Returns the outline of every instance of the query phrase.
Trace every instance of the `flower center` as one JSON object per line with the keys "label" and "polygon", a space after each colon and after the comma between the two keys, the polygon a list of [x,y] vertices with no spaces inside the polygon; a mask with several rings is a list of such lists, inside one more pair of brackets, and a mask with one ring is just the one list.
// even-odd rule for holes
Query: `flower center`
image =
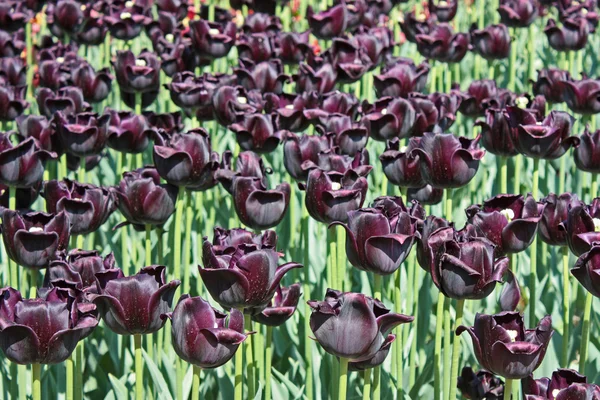
{"label": "flower center", "polygon": [[212,28],[210,29],[209,30],[209,35],[214,36],[214,35],[218,35],[220,33],[218,29],[216,28]]}
{"label": "flower center", "polygon": [[560,392],[562,390],[558,389],[554,389],[552,392],[553,399],[554,398],[556,398]]}
{"label": "flower center", "polygon": [[28,231],[32,233],[34,233],[43,232],[43,228],[37,227],[31,227]]}
{"label": "flower center", "polygon": [[237,101],[242,104],[247,104],[247,102],[248,102],[246,97],[239,97],[238,96]]}
{"label": "flower center", "polygon": [[135,2],[133,1],[128,1],[125,3],[125,7],[130,8],[134,6]]}
{"label": "flower center", "polygon": [[57,62],[62,64],[63,62],[64,64],[64,57],[58,57],[56,60]]}
{"label": "flower center", "polygon": [[387,108],[383,108],[385,109],[381,110],[381,114],[384,115],[388,114],[387,113]]}
{"label": "flower center", "polygon": [[408,146],[403,146],[400,148],[400,152],[402,153],[406,153]]}
{"label": "flower center", "polygon": [[139,67],[143,67],[147,66],[147,64],[145,60],[143,59],[136,59],[135,64]]}
{"label": "flower center", "polygon": [[294,108],[293,104],[289,104],[285,106],[286,109],[290,109],[290,110]]}
{"label": "flower center", "polygon": [[174,40],[174,35],[170,33],[166,35],[165,38],[167,41],[172,43]]}
{"label": "flower center", "polygon": [[331,188],[336,191],[341,189],[342,185],[338,182],[332,182]]}
{"label": "flower center", "polygon": [[416,20],[420,22],[424,22],[426,19],[426,15],[423,13],[421,13],[415,17]]}
{"label": "flower center", "polygon": [[596,232],[600,232],[600,219],[597,218],[593,218],[594,227],[594,231]]}
{"label": "flower center", "polygon": [[511,209],[505,209],[500,211],[500,213],[510,222],[514,219],[515,215],[513,210]]}
{"label": "flower center", "polygon": [[515,330],[507,330],[507,332],[511,340],[511,342],[515,342],[518,335],[518,332]]}
{"label": "flower center", "polygon": [[120,14],[120,17],[122,20],[129,19],[132,17],[131,13],[127,12],[124,12]]}
{"label": "flower center", "polygon": [[446,7],[448,6],[448,2],[447,1],[443,1],[443,0],[439,2],[438,5],[438,6],[442,7]]}
{"label": "flower center", "polygon": [[529,102],[527,98],[523,96],[519,96],[515,101],[516,104],[518,108],[525,109],[527,106]]}
{"label": "flower center", "polygon": [[81,5],[80,8],[81,11],[85,11],[86,10],[86,6],[85,5]]}

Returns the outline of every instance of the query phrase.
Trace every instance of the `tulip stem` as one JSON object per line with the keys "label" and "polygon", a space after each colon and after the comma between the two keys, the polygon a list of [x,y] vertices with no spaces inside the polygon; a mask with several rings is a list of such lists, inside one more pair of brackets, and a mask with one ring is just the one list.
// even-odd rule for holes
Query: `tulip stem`
{"label": "tulip stem", "polygon": [[200,379],[201,369],[199,366],[193,365],[193,374],[192,383],[191,396],[191,400],[197,400],[199,399],[200,389]]}
{"label": "tulip stem", "polygon": [[570,323],[570,282],[569,259],[569,248],[565,246],[562,248],[563,266],[563,331],[562,354],[563,368],[568,368],[569,362],[569,353],[568,351]]}
{"label": "tulip stem", "polygon": [[[181,223],[184,205],[184,198],[186,194],[184,186],[180,186],[176,202],[176,207],[174,235],[173,256],[174,275],[174,279],[181,279],[181,236],[182,234]],[[179,289],[177,289],[174,298],[179,298]]]}
{"label": "tulip stem", "polygon": [[194,218],[193,211],[193,192],[186,192],[186,205],[185,228],[185,243],[183,260],[184,262],[183,293],[190,293],[191,267],[192,241],[191,239],[192,227],[192,223]]}
{"label": "tulip stem", "polygon": [[347,396],[346,397],[347,389],[347,380],[348,362],[348,358],[340,358],[339,367],[339,374],[338,397],[339,400],[346,400]]}
{"label": "tulip stem", "polygon": [[[450,393],[449,400],[453,400],[456,399],[457,391],[457,387],[456,383],[458,375],[459,360],[460,354],[461,341],[459,336],[455,336],[454,339],[452,354],[451,376],[450,379]],[[462,325],[463,319],[464,304],[465,300],[461,299],[457,301],[456,307],[455,332],[458,327]]]}
{"label": "tulip stem", "polygon": [[598,174],[594,174],[596,173],[592,174],[591,193],[591,200],[592,200],[597,196],[598,188]]}
{"label": "tulip stem", "polygon": [[140,334],[134,335],[135,365],[135,400],[143,400],[143,367],[144,369],[142,354],[142,337]]}
{"label": "tulip stem", "polygon": [[[313,400],[313,381],[312,358],[312,340],[307,340],[311,334],[310,323],[310,307],[305,301],[304,328],[304,357],[306,364],[306,375],[305,394],[308,400]],[[304,239],[303,244],[304,284],[303,282],[305,299],[311,298],[310,285],[309,286],[310,276],[310,218],[306,207],[303,204],[303,214],[302,218]]]}
{"label": "tulip stem", "polygon": [[507,158],[508,157],[502,156],[499,157],[500,169],[500,174],[501,178],[500,185],[500,194],[504,194],[508,193],[508,180],[507,175],[508,171]]}
{"label": "tulip stem", "polygon": [[509,74],[508,89],[515,93],[516,89],[516,60],[517,56],[516,41],[517,36],[515,28],[510,29],[511,42],[511,46],[509,58]]}
{"label": "tulip stem", "polygon": [[523,156],[519,154],[518,154],[514,156],[515,165],[514,163],[514,182],[513,193],[516,194],[520,194],[521,190],[521,173]]}
{"label": "tulip stem", "polygon": [[[254,339],[249,335],[244,344],[246,358],[247,374],[247,387],[248,389],[247,398],[254,398],[255,394],[254,362],[253,358],[253,345]],[[253,325],[251,317],[249,314],[244,314],[244,325],[247,330],[252,331],[253,329],[252,325]]]}
{"label": "tulip stem", "polygon": [[[415,271],[414,282],[408,282],[413,285],[411,289],[414,292],[413,299],[412,315],[414,315],[413,323],[411,324],[415,332],[412,338],[409,356],[409,370],[408,387],[409,389],[414,386],[416,378],[416,371],[417,351],[419,314],[418,305],[418,299],[421,269],[415,265]],[[400,354],[400,362],[402,361],[401,352]]]}
{"label": "tulip stem", "polygon": [[37,363],[33,364],[32,365],[32,399],[35,400],[41,400],[41,364]]}
{"label": "tulip stem", "polygon": [[272,335],[273,337],[272,326],[266,325],[266,344],[265,349],[266,347],[265,372],[265,395],[264,400],[271,400],[271,377],[272,373],[271,369],[272,363],[272,356],[273,352],[272,347]]}
{"label": "tulip stem", "polygon": [[[244,353],[239,348],[235,354],[235,367],[234,388],[235,386],[234,399],[237,400],[242,400],[243,396],[243,357]],[[244,310],[239,310],[242,312]]]}
{"label": "tulip stem", "polygon": [[75,400],[79,400],[83,399],[83,373],[84,367],[83,346],[84,342],[80,341],[77,345],[75,349],[75,364],[74,387],[74,396]]}
{"label": "tulip stem", "polygon": [[441,291],[438,294],[436,314],[436,329],[434,347],[434,400],[440,400],[442,391],[441,384],[442,377],[441,370],[441,357],[442,345],[443,323],[444,300],[445,298]]}
{"label": "tulip stem", "polygon": [[73,352],[65,362],[66,372],[66,377],[65,392],[66,400],[74,400],[74,363],[75,353]]}
{"label": "tulip stem", "polygon": [[449,223],[450,222],[452,221],[453,209],[453,189],[446,189],[444,193],[446,197],[445,206],[445,211],[446,219]]}
{"label": "tulip stem", "polygon": [[86,177],[86,158],[87,157],[84,156],[80,157],[80,163],[78,173],[78,181],[81,183],[85,183]]}
{"label": "tulip stem", "polygon": [[593,302],[593,295],[589,292],[587,292],[585,302],[584,314],[582,328],[582,332],[580,352],[579,371],[581,374],[585,374],[585,366],[587,358],[589,341],[590,321],[592,304]]}
{"label": "tulip stem", "polygon": [[[27,67],[26,76],[26,83],[27,87],[26,92],[26,99],[31,103],[33,92],[33,60],[32,31],[32,26],[33,22],[31,20],[27,22],[25,29],[26,43],[26,63]],[[33,111],[30,107],[30,113],[33,113]]]}
{"label": "tulip stem", "polygon": [[[373,400],[379,400],[381,396],[381,366],[376,366],[378,367],[374,367],[373,376]],[[383,301],[382,290],[382,276],[378,274],[374,274],[373,295],[374,298]]]}
{"label": "tulip stem", "polygon": [[[20,285],[18,279],[18,266],[10,257],[6,257],[8,258],[8,265],[10,280],[10,284],[13,288],[18,289]],[[9,186],[9,209],[16,210],[16,187],[12,186]]]}
{"label": "tulip stem", "polygon": [[371,369],[368,368],[363,371],[363,394],[362,399],[365,400],[370,400],[371,396]]}
{"label": "tulip stem", "polygon": [[513,388],[513,380],[511,379],[506,379],[505,381],[504,394],[503,399],[506,400],[511,400]]}
{"label": "tulip stem", "polygon": [[152,225],[146,223],[145,228],[145,265],[147,266],[152,265],[152,250],[151,239]]}
{"label": "tulip stem", "polygon": [[444,297],[444,323],[443,321],[444,328],[443,355],[443,390],[445,394],[444,398],[448,399],[449,392],[451,384],[450,378],[451,374],[451,348],[452,344],[451,325],[451,319],[450,308],[452,300],[448,297]]}
{"label": "tulip stem", "polygon": [[[530,262],[530,274],[529,278],[530,296],[530,307],[529,322],[530,326],[535,326],[536,318],[535,313],[536,309],[537,297],[536,289],[537,283],[537,241],[535,237],[531,245]],[[532,196],[536,201],[538,199],[539,191],[539,159],[534,157],[533,178]]]}

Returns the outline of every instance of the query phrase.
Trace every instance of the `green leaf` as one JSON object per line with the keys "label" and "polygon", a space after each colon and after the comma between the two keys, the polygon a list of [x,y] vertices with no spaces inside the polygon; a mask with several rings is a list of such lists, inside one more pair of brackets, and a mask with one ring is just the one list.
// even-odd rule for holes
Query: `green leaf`
{"label": "green leaf", "polygon": [[108,376],[116,396],[115,397],[119,399],[129,399],[128,390],[124,383],[113,375],[109,374]]}
{"label": "green leaf", "polygon": [[169,388],[162,374],[158,368],[155,363],[147,354],[145,350],[143,350],[143,354],[144,360],[152,378],[157,394],[160,399],[172,400],[172,397],[170,393]]}

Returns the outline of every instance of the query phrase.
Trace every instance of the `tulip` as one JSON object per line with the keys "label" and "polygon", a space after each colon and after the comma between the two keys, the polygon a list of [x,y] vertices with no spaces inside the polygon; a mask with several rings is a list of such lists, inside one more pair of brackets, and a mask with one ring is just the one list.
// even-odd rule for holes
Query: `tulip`
{"label": "tulip", "polygon": [[390,275],[397,270],[408,255],[416,237],[420,236],[416,228],[417,218],[413,217],[413,213],[420,213],[424,212],[417,203],[413,203],[410,209],[406,207],[400,197],[380,197],[374,200],[373,207],[349,211],[347,224],[334,222],[343,226],[347,232],[346,239],[346,254],[351,264],[361,270],[382,275]]}
{"label": "tulip", "polygon": [[149,21],[150,17],[145,15],[149,10],[144,9],[144,7],[136,5],[137,4],[126,2],[124,7],[114,7],[110,9],[110,12],[104,15],[103,19],[111,35],[116,38],[125,41],[133,40],[139,36],[143,28]]}
{"label": "tulip", "polygon": [[598,98],[600,93],[600,80],[594,79],[583,79],[578,81],[561,81],[561,87],[563,91],[563,99],[571,110],[576,113],[586,115],[600,113],[600,99]]}
{"label": "tulip", "polygon": [[48,118],[52,118],[56,112],[61,111],[66,115],[74,115],[90,111],[91,109],[90,105],[84,100],[83,92],[80,88],[71,86],[60,88],[56,92],[47,88],[42,88],[38,90],[36,99],[40,113]]}
{"label": "tulip", "polygon": [[169,311],[176,290],[181,281],[176,280],[166,283],[165,278],[165,266],[152,265],[142,268],[136,275],[125,277],[122,271],[117,268],[106,270],[96,273],[96,293],[87,293],[88,299],[96,305],[101,316],[107,326],[114,332],[121,335],[130,335],[151,334],[161,329],[165,322],[160,316]]}
{"label": "tulip", "polygon": [[264,33],[257,33],[255,34],[243,34],[239,36],[236,44],[238,51],[238,56],[242,59],[247,59],[256,63],[267,61],[273,57],[275,50],[273,40],[270,36]]}
{"label": "tulip", "polygon": [[147,167],[124,173],[123,177],[118,186],[114,188],[115,193],[119,201],[118,206],[126,221],[117,226],[122,226],[131,223],[137,225],[156,225],[160,226],[164,224],[175,210],[175,205],[177,198],[178,191],[177,187],[170,184],[160,184],[160,177],[156,169],[151,167]]}
{"label": "tulip", "polygon": [[137,154],[145,151],[149,142],[149,138],[156,135],[156,129],[152,128],[146,116],[142,115],[138,115],[129,111],[117,111],[106,107],[105,111],[109,116],[109,121],[107,129],[108,136],[107,141],[108,146],[120,152]]}
{"label": "tulip", "polygon": [[542,240],[551,245],[560,246],[564,246],[568,245],[567,234],[561,225],[568,219],[569,210],[578,206],[583,207],[584,205],[578,198],[576,194],[568,193],[561,194],[560,196],[550,193],[546,198],[542,199],[544,207],[539,226],[539,234]]}
{"label": "tulip", "polygon": [[323,126],[318,126],[318,131],[332,139],[332,143],[339,148],[342,154],[353,155],[364,150],[368,141],[369,133],[367,129],[358,123],[352,121],[350,116],[338,114],[331,114],[324,118]]}
{"label": "tulip", "polygon": [[12,121],[22,114],[29,105],[29,103],[23,99],[25,99],[26,86],[18,86],[0,85],[0,121]]}
{"label": "tulip", "polygon": [[244,19],[244,23],[241,29],[246,33],[267,33],[275,35],[279,33],[282,29],[282,24],[280,18],[276,16],[270,15],[266,13],[262,13],[258,12],[247,15]]}
{"label": "tulip", "polygon": [[451,226],[449,222],[445,219],[430,215],[423,220],[423,223],[418,225],[420,235],[415,238],[417,259],[419,264],[426,272],[430,272],[430,268],[432,261],[432,256],[431,249],[429,245],[429,237],[439,229]]}
{"label": "tulip", "polygon": [[354,169],[358,176],[366,177],[372,169],[372,167],[369,163],[369,154],[366,149],[354,155],[354,157],[341,154],[339,148],[334,146],[318,154],[319,161],[318,164],[318,168],[328,172],[336,172],[343,174],[349,170]]}
{"label": "tulip", "polygon": [[557,4],[559,19],[563,21],[570,18],[575,19],[579,18],[587,20],[588,28],[590,33],[595,33],[600,17],[596,9],[596,3],[592,0],[585,0],[580,2],[572,1],[562,1]]}
{"label": "tulip", "polygon": [[563,85],[562,81],[570,81],[572,80],[570,72],[555,68],[550,68],[546,69],[538,70],[538,80],[532,83],[533,93],[537,95],[543,95],[549,103],[560,103],[564,101],[563,96]]}
{"label": "tulip", "polygon": [[306,59],[312,51],[312,49],[309,44],[310,30],[298,33],[296,32],[281,32],[276,37],[277,50],[276,51],[278,57],[284,64],[291,65],[297,65]]}
{"label": "tulip", "polygon": [[184,109],[186,114],[200,116],[199,120],[212,120],[213,115],[212,102],[212,97],[218,80],[211,81],[208,76],[196,77],[192,72],[187,71],[174,74],[170,83],[164,85],[169,91],[171,96],[171,100],[178,106]]}
{"label": "tulip", "polygon": [[75,86],[79,87],[82,91],[85,100],[91,103],[97,103],[101,102],[107,98],[111,90],[111,86],[112,76],[107,68],[102,69],[96,72],[90,64],[86,63],[82,63],[71,70],[71,78]]}
{"label": "tulip", "polygon": [[484,80],[474,81],[470,84],[466,93],[458,93],[462,98],[459,109],[462,113],[468,116],[474,117],[483,115],[488,107],[497,108],[502,107],[498,98],[498,93],[495,80]]}
{"label": "tulip", "polygon": [[501,311],[514,311],[521,306],[522,297],[520,285],[511,269],[508,269],[505,274],[505,283],[500,294],[498,301]]}
{"label": "tulip", "polygon": [[0,134],[0,183],[9,186],[20,188],[30,188],[35,186],[39,186],[43,178],[44,166],[47,161],[52,159],[56,159],[56,154],[39,148],[33,138],[29,138],[14,146],[7,135]]}
{"label": "tulip", "polygon": [[258,90],[263,93],[269,92],[270,93],[281,94],[285,83],[289,82],[291,78],[287,75],[283,74],[283,68],[281,62],[276,59],[257,63],[247,60],[240,59],[240,68],[234,68],[234,73],[237,77],[238,83],[247,90]]}
{"label": "tulip", "polygon": [[428,64],[424,63],[416,66],[412,60],[408,59],[400,59],[393,66],[382,68],[382,74],[374,75],[373,80],[374,87],[378,97],[383,97],[388,96],[393,97],[407,97],[410,92],[423,92],[427,83],[427,79],[430,68]]}
{"label": "tulip", "polygon": [[320,39],[332,39],[343,34],[347,27],[348,21],[348,12],[346,4],[339,4],[318,13],[314,13],[311,6],[309,6],[306,12],[307,20],[313,34]]}
{"label": "tulip", "polygon": [[322,103],[319,107],[319,110],[311,110],[314,112],[320,117],[319,121],[324,125],[327,120],[328,114],[342,114],[353,118],[358,115],[359,101],[354,95],[336,90],[322,96]]}
{"label": "tulip", "polygon": [[430,132],[439,131],[441,128],[439,124],[440,122],[440,115],[437,106],[429,97],[413,93],[409,99],[416,113],[415,121],[412,130],[412,136],[422,136],[426,132]]}
{"label": "tulip", "polygon": [[108,131],[107,127],[110,119],[109,115],[105,114],[101,116],[94,113],[82,113],[71,116],[59,111],[56,114],[53,122],[62,146],[66,152],[79,157],[83,157],[98,154],[104,149],[108,138]]}
{"label": "tulip", "polygon": [[225,127],[235,123],[244,118],[246,114],[250,114],[257,111],[256,105],[248,95],[243,88],[230,86],[226,85],[219,88],[215,91],[212,99],[214,116],[218,123]]}
{"label": "tulip", "polygon": [[84,17],[82,8],[78,1],[71,0],[59,0],[56,4],[49,7],[47,14],[47,22],[52,33],[58,37],[73,36],[80,28]]}
{"label": "tulip", "polygon": [[280,130],[288,130],[294,132],[303,132],[308,128],[314,117],[312,111],[322,106],[319,96],[316,92],[298,94],[297,96],[287,96],[283,95],[279,98],[280,102],[279,106],[275,111],[276,115],[275,124]]}
{"label": "tulip", "polygon": [[[543,377],[544,378],[534,379],[532,375],[524,379],[522,383],[523,393],[527,399],[531,398],[535,399],[539,398],[544,399],[550,399],[554,400],[559,399],[565,395],[558,395],[574,384],[587,384],[587,378],[574,370],[561,368],[553,372],[550,379]],[[582,397],[572,397],[576,399]],[[565,397],[568,399],[571,397]]]}
{"label": "tulip", "polygon": [[177,20],[181,20],[186,17],[188,12],[187,8],[188,4],[180,0],[156,0],[156,6],[160,13],[161,12],[172,14],[176,16]]}
{"label": "tulip", "polygon": [[292,77],[296,83],[295,89],[296,93],[303,93],[315,91],[321,94],[327,93],[333,90],[335,86],[337,77],[337,73],[332,64],[326,62],[312,66],[305,63],[300,63],[297,74]]}
{"label": "tulip", "polygon": [[13,32],[25,27],[25,26],[32,17],[30,11],[26,8],[24,3],[8,1],[0,5],[0,29],[7,32]]}
{"label": "tulip", "polygon": [[236,167],[234,171],[231,167],[231,160],[233,156],[231,152],[223,152],[223,154],[221,167],[216,172],[216,178],[223,186],[228,193],[233,194],[232,185],[233,187],[233,180],[238,177],[250,177],[262,179],[264,184],[266,185],[266,175],[271,173],[272,171],[266,168],[261,157],[255,153],[250,151],[246,151],[239,154],[236,161]]}
{"label": "tulip", "polygon": [[562,27],[558,27],[553,19],[549,19],[545,28],[544,31],[552,48],[558,51],[564,52],[573,51],[578,51],[584,48],[588,41],[589,28],[587,20],[583,18],[568,18],[562,21],[563,23]]}
{"label": "tulip", "polygon": [[343,84],[349,84],[357,81],[373,66],[372,62],[364,48],[360,47],[360,43],[354,43],[348,40],[335,38],[329,51],[332,63],[336,70],[338,81]]}
{"label": "tulip", "polygon": [[54,215],[38,212],[31,212],[22,215],[13,210],[6,209],[3,214],[2,233],[3,241],[9,257],[20,266],[33,269],[42,269],[48,267],[49,262],[57,258],[60,252],[67,248],[70,232],[70,220],[64,211]]}
{"label": "tulip", "polygon": [[526,197],[519,195],[500,194],[486,201],[481,205],[470,206],[466,211],[469,221],[476,229],[477,235],[485,237],[494,244],[496,256],[521,252],[531,245],[537,232],[538,224],[542,216],[544,206],[537,203],[529,193]]}
{"label": "tulip", "polygon": [[361,121],[369,132],[369,136],[378,141],[382,141],[391,140],[395,138],[405,138],[409,136],[412,130],[416,117],[416,112],[409,100],[398,98],[393,99],[389,97],[384,97],[375,102],[370,109],[363,106],[364,117]]}
{"label": "tulip", "polygon": [[275,249],[278,238],[275,231],[267,230],[259,234],[241,228],[225,229],[218,226],[214,228],[213,243],[213,249],[217,255],[231,254],[235,252],[238,246],[245,244],[250,245],[255,245],[261,248]]}
{"label": "tulip", "polygon": [[443,198],[444,190],[434,188],[430,185],[426,185],[420,188],[407,188],[407,199],[411,201],[414,200],[424,205],[432,205],[439,204]]}
{"label": "tulip", "polygon": [[426,58],[446,63],[459,63],[465,56],[469,46],[469,35],[465,33],[454,33],[450,25],[443,23],[438,25],[433,26],[428,34],[418,34],[415,38],[418,51]]}
{"label": "tulip", "polygon": [[297,283],[291,285],[288,287],[278,287],[270,304],[265,308],[252,311],[252,320],[261,324],[271,327],[283,325],[295,312],[301,295],[301,285]]}
{"label": "tulip", "polygon": [[485,370],[479,370],[476,374],[471,367],[463,367],[461,374],[458,378],[457,387],[465,398],[473,400],[499,400],[503,399],[504,393],[504,383],[497,377],[493,374]]}
{"label": "tulip", "polygon": [[65,260],[54,260],[46,270],[44,281],[44,287],[49,285],[56,286],[60,281],[70,287],[89,292],[96,290],[96,278],[95,274],[103,271],[115,269],[115,260],[112,252],[103,258],[97,251],[71,250]]}
{"label": "tulip", "polygon": [[203,247],[203,261],[204,267],[199,267],[200,275],[207,289],[215,301],[225,308],[232,308],[241,309],[267,306],[272,299],[284,275],[293,268],[302,268],[300,264],[292,262],[278,266],[279,253],[270,246],[259,244],[242,243],[235,246],[230,253],[224,253],[205,239]]}
{"label": "tulip", "polygon": [[482,29],[477,29],[476,25],[472,25],[470,32],[471,41],[474,51],[482,57],[488,60],[499,60],[508,58],[511,50],[511,39],[507,26],[502,24],[498,24],[496,25],[491,25]]}
{"label": "tulip", "polygon": [[[39,184],[30,188],[19,188],[15,190],[15,210],[29,210],[31,206],[37,199],[39,194],[41,184]],[[5,208],[9,208],[10,204],[10,188],[7,186],[0,183],[0,214],[3,213]]]}
{"label": "tulip", "polygon": [[600,144],[600,130],[590,134],[587,125],[584,133],[579,137],[580,141],[580,145],[574,150],[574,155],[575,163],[578,169],[583,171],[590,172],[595,174],[600,173],[600,150],[597,145]]}
{"label": "tulip", "polygon": [[7,287],[0,290],[2,301],[0,305],[0,347],[8,360],[21,365],[34,364],[56,364],[65,361],[71,354],[79,342],[91,334],[98,323],[96,316],[96,307],[90,304],[80,302],[66,291],[56,288],[49,291],[45,298],[23,299],[17,290]]}
{"label": "tulip", "polygon": [[63,211],[68,216],[71,227],[71,234],[78,235],[84,235],[96,231],[106,222],[108,218],[116,209],[116,199],[114,193],[105,188],[95,186],[71,181],[65,178],[64,181],[51,180],[45,183],[43,196],[46,200],[46,209],[48,213],[56,214]]}
{"label": "tulip", "polygon": [[380,301],[359,293],[348,292],[344,293],[328,288],[324,301],[311,300],[308,303],[312,310],[310,318],[310,326],[316,339],[326,352],[353,362],[358,362],[370,359],[389,341],[390,332],[398,325],[411,322],[413,317],[390,312]]}
{"label": "tulip", "polygon": [[25,46],[24,38],[22,34],[22,31],[18,31],[13,34],[11,34],[3,30],[0,30],[0,57],[16,57],[20,56]]}
{"label": "tulip", "polygon": [[566,233],[567,243],[571,251],[577,256],[579,256],[589,251],[594,242],[600,241],[600,198],[595,198],[590,205],[579,203],[569,208],[566,220],[560,224],[560,228]]}
{"label": "tulip", "polygon": [[416,36],[422,34],[428,34],[437,21],[436,22],[437,17],[433,15],[426,16],[425,13],[415,14],[415,11],[410,11],[404,15],[402,19],[399,21],[402,32],[405,36],[407,41],[416,43]]}
{"label": "tulip", "polygon": [[364,0],[352,0],[345,2],[346,8],[346,31],[353,31],[356,29],[360,29],[362,25],[366,26],[368,24],[363,24],[363,20],[367,11],[367,2]]}
{"label": "tulip", "polygon": [[525,330],[522,316],[517,312],[504,312],[494,315],[476,314],[474,326],[470,327],[460,326],[455,333],[459,335],[466,331],[471,335],[473,346],[476,357],[481,366],[491,372],[507,379],[523,379],[530,375],[542,362],[553,332],[551,325],[551,317],[547,316],[543,318],[535,329]]}
{"label": "tulip", "polygon": [[537,2],[533,0],[502,0],[498,9],[500,16],[501,22],[507,26],[513,28],[523,28],[531,25],[538,15],[538,9]]}
{"label": "tulip", "polygon": [[3,86],[23,86],[27,84],[26,73],[27,67],[22,59],[17,57],[7,57],[3,58],[0,58],[0,84]]}
{"label": "tulip", "polygon": [[306,188],[306,207],[311,217],[321,222],[327,223],[348,221],[348,212],[362,207],[367,193],[368,183],[365,177],[359,175],[358,170],[354,169],[350,169],[343,173],[335,172],[327,172],[320,169],[314,169],[309,173]]}
{"label": "tulip", "polygon": [[410,157],[411,151],[419,146],[420,138],[410,138],[407,147],[400,149],[399,140],[395,139],[387,142],[385,151],[380,157],[384,173],[390,182],[397,186],[405,188],[420,188],[424,186],[425,182],[422,177],[421,172],[419,158],[418,156],[413,158]]}
{"label": "tulip", "polygon": [[481,144],[486,150],[495,155],[503,157],[511,157],[518,154],[513,143],[512,133],[508,119],[504,111],[500,109],[489,108],[485,111],[486,121],[478,121],[474,124],[481,127]]}
{"label": "tulip", "polygon": [[436,0],[428,0],[428,8],[429,12],[435,15],[439,21],[444,22],[448,22],[452,20],[455,16],[457,12],[458,8],[458,0],[448,0],[450,1],[441,0],[436,3]]}
{"label": "tulip", "polygon": [[391,344],[396,340],[396,335],[392,334],[389,334],[386,339],[384,343],[374,356],[369,359],[361,361],[351,362],[348,365],[348,371],[365,371],[373,368],[380,367],[385,361],[388,355],[391,348]]}
{"label": "tulip", "polygon": [[241,343],[245,341],[249,334],[244,334],[244,321],[242,313],[236,309],[232,309],[229,315],[215,309],[206,301],[200,297],[191,297],[187,295],[183,295],[178,302],[173,312],[163,315],[172,321],[172,341],[173,347],[178,356],[185,361],[201,368],[216,368],[224,364],[232,358]]}
{"label": "tulip", "polygon": [[215,23],[201,19],[190,21],[189,25],[190,35],[194,49],[202,58],[213,59],[221,58],[226,56],[234,45],[236,36],[236,28],[235,24],[231,22],[223,23]]}
{"label": "tulip", "polygon": [[143,114],[146,118],[150,126],[158,130],[163,130],[168,134],[172,134],[176,132],[182,132],[184,129],[184,125],[182,121],[181,114],[178,112],[158,114],[151,112],[144,112]]}
{"label": "tulip", "polygon": [[477,145],[480,137],[471,140],[463,137],[458,138],[451,134],[437,134],[428,131],[421,139],[418,148],[413,149],[409,155],[410,159],[419,156],[422,176],[426,182],[436,188],[457,188],[465,185],[473,178],[479,168],[479,161],[485,155],[485,150],[481,150]]}
{"label": "tulip", "polygon": [[352,38],[352,43],[364,52],[368,57],[370,61],[369,68],[371,70],[380,65],[383,60],[391,56],[393,45],[394,47],[393,34],[388,27],[374,27],[368,30],[364,27],[360,27],[357,33]]}
{"label": "tulip", "polygon": [[158,94],[160,77],[160,61],[153,53],[143,50],[137,57],[130,51],[117,51],[116,61],[113,64],[115,71],[117,82],[120,88],[123,99],[128,106],[132,108],[135,106],[135,93],[141,93],[142,97],[141,105],[143,109],[153,103]]}
{"label": "tulip", "polygon": [[96,46],[102,44],[105,40],[108,29],[104,21],[103,16],[93,9],[93,7],[86,7],[83,11],[83,21],[78,32],[77,31],[74,37],[75,41],[80,44],[90,46]]}
{"label": "tulip", "polygon": [[229,129],[234,132],[241,149],[246,150],[250,150],[262,154],[269,153],[275,150],[281,141],[282,136],[282,132],[276,131],[273,126],[272,117],[262,114],[245,114],[240,122],[230,125]]}

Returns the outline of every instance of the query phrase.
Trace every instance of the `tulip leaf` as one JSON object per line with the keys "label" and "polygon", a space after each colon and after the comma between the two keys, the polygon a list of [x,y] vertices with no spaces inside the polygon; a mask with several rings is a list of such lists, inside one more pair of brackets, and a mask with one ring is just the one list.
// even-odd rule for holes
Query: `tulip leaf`
{"label": "tulip leaf", "polygon": [[114,391],[116,395],[116,398],[121,399],[127,399],[129,398],[128,394],[128,390],[124,383],[113,375],[109,374],[108,376]]}
{"label": "tulip leaf", "polygon": [[146,366],[152,378],[154,385],[157,389],[157,393],[160,399],[172,400],[172,397],[170,393],[169,388],[162,374],[152,358],[149,357],[144,349],[143,355]]}
{"label": "tulip leaf", "polygon": [[273,368],[272,370],[273,376],[280,380],[280,381],[290,392],[294,399],[300,399],[303,395],[304,385],[299,388],[284,375],[277,370]]}

